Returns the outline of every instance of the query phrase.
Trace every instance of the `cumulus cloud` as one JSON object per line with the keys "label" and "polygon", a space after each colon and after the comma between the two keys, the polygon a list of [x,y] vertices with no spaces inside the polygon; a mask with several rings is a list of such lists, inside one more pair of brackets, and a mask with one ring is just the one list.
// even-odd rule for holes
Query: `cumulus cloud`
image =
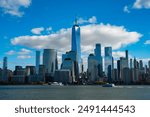
{"label": "cumulus cloud", "polygon": [[150,9],[150,0],[134,0],[136,1],[132,4],[134,5],[127,5],[129,6],[126,5],[123,10],[125,11],[123,12],[130,13],[130,10],[133,9]]}
{"label": "cumulus cloud", "polygon": [[18,54],[17,57],[19,59],[29,59],[33,57],[29,54],[33,52],[32,51],[24,48],[23,48],[16,54]]}
{"label": "cumulus cloud", "polygon": [[23,48],[21,49],[17,52],[18,51],[11,50],[6,53],[8,55],[16,55],[18,59],[28,59],[33,57],[30,55],[32,52],[33,51]]}
{"label": "cumulus cloud", "polygon": [[136,0],[133,6],[133,8],[138,9],[143,9],[141,8],[150,9],[150,0]]}
{"label": "cumulus cloud", "polygon": [[52,27],[48,27],[46,30],[48,34],[51,33],[52,29]]}
{"label": "cumulus cloud", "polygon": [[136,58],[137,62],[138,61],[142,60],[144,66],[143,67],[146,65],[148,65],[148,63],[150,60],[150,58]]}
{"label": "cumulus cloud", "polygon": [[16,57],[19,59],[29,59],[33,57],[29,55],[28,55],[20,55]]}
{"label": "cumulus cloud", "polygon": [[31,31],[33,34],[37,34],[37,35],[42,33],[43,30],[44,32],[44,27],[38,27],[40,28],[35,28],[31,29]]}
{"label": "cumulus cloud", "polygon": [[17,53],[20,55],[27,55],[31,53],[33,51],[23,48]]}
{"label": "cumulus cloud", "polygon": [[9,51],[5,54],[9,55],[13,55],[16,54],[16,51],[12,50]]}
{"label": "cumulus cloud", "polygon": [[4,13],[5,14],[10,14],[11,15],[20,17],[23,16],[24,12],[20,10],[23,8],[28,8],[31,4],[31,0],[0,0],[0,8],[2,8],[2,10]]}
{"label": "cumulus cloud", "polygon": [[123,10],[124,12],[129,13],[130,13],[130,11],[128,7],[129,6],[125,6]]}
{"label": "cumulus cloud", "polygon": [[[115,49],[118,49],[129,44],[135,43],[139,41],[140,37],[142,36],[140,33],[132,31],[128,31],[122,26],[118,26],[107,24],[106,25],[101,23],[102,24],[91,24],[83,26],[81,26],[81,43],[82,51],[84,52],[88,52],[94,49],[95,44],[97,43],[101,43],[103,47],[106,46],[112,46],[114,50]],[[11,40],[11,43],[14,45],[20,45],[38,49],[45,48],[54,48],[63,51],[69,50],[70,49],[71,41],[71,28],[66,28],[68,29],[61,29],[55,33],[47,35],[31,36],[22,36],[16,37]]]}
{"label": "cumulus cloud", "polygon": [[71,37],[71,33],[70,31],[72,30],[68,29],[61,29],[61,30],[53,34],[48,35],[32,36],[23,36],[17,37],[11,40],[11,43],[14,45],[21,45],[29,47],[38,49],[47,48],[54,48],[59,50],[63,49],[61,50],[65,50],[69,49],[70,41]]}
{"label": "cumulus cloud", "polygon": [[97,18],[94,16],[90,17],[92,18],[87,19],[79,18],[78,20],[78,24],[90,23],[93,24],[97,23]]}
{"label": "cumulus cloud", "polygon": [[117,59],[119,59],[121,57],[125,57],[125,52],[121,51],[117,51],[112,53],[114,58]]}
{"label": "cumulus cloud", "polygon": [[143,44],[150,45],[150,40],[148,40]]}
{"label": "cumulus cloud", "polygon": [[[138,42],[141,36],[143,36],[139,33],[134,31],[127,31],[127,29],[126,28],[122,26],[117,26],[108,24],[104,24],[103,23],[99,24],[90,24],[83,26],[81,26],[81,48],[83,55],[83,59],[86,58],[87,58],[88,54],[93,53],[94,48],[96,43],[101,43],[102,47],[103,48],[107,46],[112,46],[113,50],[116,50],[127,45],[132,44]],[[58,55],[61,60],[61,54],[67,52],[65,51],[69,51],[71,47],[71,28],[66,28],[68,29],[61,29],[58,31],[54,33],[47,35],[41,35],[31,36],[25,35],[27,36],[22,36],[16,37],[11,40],[11,43],[14,45],[19,45],[37,49],[52,48],[57,49],[59,53]],[[114,55],[119,57],[120,55],[123,56],[124,54],[124,52],[117,52],[119,53],[114,53]],[[86,61],[88,60],[83,60]]]}

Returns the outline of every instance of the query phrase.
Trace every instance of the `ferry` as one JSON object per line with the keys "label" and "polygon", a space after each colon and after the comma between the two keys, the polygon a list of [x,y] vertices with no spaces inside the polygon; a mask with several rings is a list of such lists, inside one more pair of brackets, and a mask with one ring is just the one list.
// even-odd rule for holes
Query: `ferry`
{"label": "ferry", "polygon": [[105,84],[101,87],[115,87],[115,85],[113,84],[106,83],[108,84]]}
{"label": "ferry", "polygon": [[65,86],[60,82],[50,82],[47,84],[54,86]]}

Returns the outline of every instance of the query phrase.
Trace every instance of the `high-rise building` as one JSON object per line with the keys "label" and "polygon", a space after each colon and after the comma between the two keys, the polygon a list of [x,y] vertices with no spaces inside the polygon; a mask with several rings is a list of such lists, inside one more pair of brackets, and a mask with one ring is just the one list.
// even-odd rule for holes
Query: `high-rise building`
{"label": "high-rise building", "polygon": [[79,71],[78,66],[77,59],[77,55],[75,51],[69,51],[71,52],[67,52],[67,53],[62,55],[62,62],[61,69],[68,69],[72,72],[71,73],[73,80],[72,79],[73,82],[78,81],[79,73],[78,69]]}
{"label": "high-rise building", "polygon": [[103,74],[103,65],[101,53],[101,44],[96,44],[96,48],[94,50],[95,58],[97,59],[98,63],[98,74],[101,78]]}
{"label": "high-rise building", "polygon": [[72,28],[72,42],[71,51],[72,51],[76,52],[77,56],[77,60],[79,69],[79,72],[81,72],[81,65],[82,67],[81,62],[81,52],[80,39],[80,28],[78,24],[77,23],[77,18],[75,22],[75,23]]}
{"label": "high-rise building", "polygon": [[[112,63],[113,65],[112,60],[112,47],[105,47],[105,73],[107,77],[110,76],[111,76],[111,71],[113,66]],[[110,77],[109,79],[111,79]]]}
{"label": "high-rise building", "polygon": [[143,61],[141,59],[139,62],[139,66],[140,70],[143,70]]}
{"label": "high-rise building", "polygon": [[[120,71],[120,76],[121,82],[122,80],[125,84],[129,84],[130,78],[128,77],[127,79],[127,76],[131,76],[130,75],[128,63],[128,52],[126,49],[125,53],[125,57],[120,57],[120,67],[121,73]],[[128,73],[128,74],[127,75],[127,73]]]}
{"label": "high-rise building", "polygon": [[128,84],[126,85],[131,84],[130,71],[131,70],[127,67],[122,69],[123,73],[123,77],[122,75],[124,83],[124,84]]}
{"label": "high-rise building", "polygon": [[121,73],[120,66],[120,60],[117,60],[117,65],[118,77],[117,81],[120,81],[120,71]]}
{"label": "high-rise building", "polygon": [[46,73],[50,74],[54,74],[55,71],[57,67],[55,66],[58,65],[57,62],[57,51],[54,49],[44,49],[43,58],[43,64],[45,67]]}
{"label": "high-rise building", "polygon": [[150,61],[149,59],[148,64],[149,70],[150,68]]}
{"label": "high-rise building", "polygon": [[138,67],[138,63],[135,57],[134,59],[134,68],[133,81],[134,82],[138,81],[139,71]]}
{"label": "high-rise building", "polygon": [[2,81],[2,71],[3,71],[0,67],[0,81]]}
{"label": "high-rise building", "polygon": [[40,59],[40,51],[38,49],[36,52],[36,74],[40,73],[39,72]]}
{"label": "high-rise building", "polygon": [[88,58],[88,76],[89,82],[94,82],[98,80],[98,61],[94,55],[95,54],[90,54]]}
{"label": "high-rise building", "polygon": [[8,82],[8,78],[7,67],[7,57],[4,57],[3,60],[3,68],[2,81],[7,82]]}
{"label": "high-rise building", "polygon": [[66,82],[68,82],[69,79],[69,83],[72,83],[77,81],[77,79],[75,79],[75,69],[74,71],[75,67],[75,62],[70,58],[66,58],[63,62],[61,66],[61,70],[69,70],[71,74],[70,80],[69,78]]}
{"label": "high-rise building", "polygon": [[133,63],[131,58],[130,60],[130,69],[134,68],[133,67]]}
{"label": "high-rise building", "polygon": [[45,82],[45,66],[43,65],[39,65],[39,72],[38,77],[39,81],[41,81]]}
{"label": "high-rise building", "polygon": [[126,57],[127,61],[128,59],[128,50],[125,51]]}

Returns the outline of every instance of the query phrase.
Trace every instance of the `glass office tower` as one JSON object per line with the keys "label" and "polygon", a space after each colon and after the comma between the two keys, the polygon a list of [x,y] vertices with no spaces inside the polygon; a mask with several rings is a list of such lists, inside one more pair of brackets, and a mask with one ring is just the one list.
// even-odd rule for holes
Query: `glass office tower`
{"label": "glass office tower", "polygon": [[99,44],[96,44],[96,47],[94,51],[95,57],[98,62],[98,75],[101,77],[103,74],[103,65],[101,53],[101,44],[97,43]]}
{"label": "glass office tower", "polygon": [[111,76],[111,71],[113,66],[112,63],[113,65],[112,60],[113,60],[112,55],[112,47],[105,47],[105,72],[106,76]]}
{"label": "glass office tower", "polygon": [[46,73],[54,73],[57,68],[57,64],[58,66],[57,61],[57,51],[54,49],[44,49],[43,58],[43,64],[45,67]]}
{"label": "glass office tower", "polygon": [[37,50],[36,53],[36,74],[40,73],[39,72],[40,59],[40,51]]}
{"label": "glass office tower", "polygon": [[76,52],[77,56],[77,60],[79,69],[79,73],[81,69],[80,70],[81,64],[81,53],[80,40],[80,28],[78,24],[77,25],[77,21],[76,19],[75,23],[72,28],[72,45],[71,50]]}
{"label": "glass office tower", "polygon": [[3,74],[2,78],[2,81],[7,82],[8,81],[7,68],[7,57],[4,57],[3,60],[3,71],[2,76]]}

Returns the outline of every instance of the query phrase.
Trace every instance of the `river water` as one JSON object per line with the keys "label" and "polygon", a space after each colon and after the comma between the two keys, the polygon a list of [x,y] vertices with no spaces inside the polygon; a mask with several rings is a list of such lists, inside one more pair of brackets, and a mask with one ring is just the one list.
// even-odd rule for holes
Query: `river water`
{"label": "river water", "polygon": [[111,87],[93,86],[88,85],[78,86],[59,86],[41,85],[16,85],[18,86],[12,85],[14,86],[0,86],[0,100],[150,100],[150,86],[121,86],[110,88]]}

